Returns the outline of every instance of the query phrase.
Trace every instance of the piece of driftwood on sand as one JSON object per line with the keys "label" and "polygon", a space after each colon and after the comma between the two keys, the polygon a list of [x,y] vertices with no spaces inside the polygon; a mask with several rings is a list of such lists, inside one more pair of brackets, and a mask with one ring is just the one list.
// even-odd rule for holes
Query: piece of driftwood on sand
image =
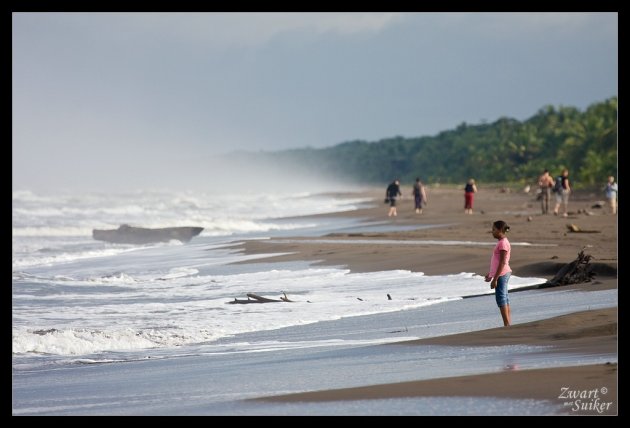
{"label": "piece of driftwood on sand", "polygon": [[592,256],[584,253],[582,249],[575,260],[563,266],[553,278],[545,283],[539,286],[539,288],[545,288],[564,285],[582,283],[591,281],[595,275],[590,264]]}
{"label": "piece of driftwood on sand", "polygon": [[248,300],[242,299],[235,299],[226,303],[231,304],[239,304],[262,303],[286,302],[293,302],[286,297],[286,293],[283,293],[284,296],[280,297],[280,299],[273,299],[267,298],[257,295],[253,293],[247,293]]}
{"label": "piece of driftwood on sand", "polygon": [[581,228],[574,224],[567,224],[566,226],[569,232],[578,233],[601,233],[601,231],[597,230],[587,230],[581,229]]}

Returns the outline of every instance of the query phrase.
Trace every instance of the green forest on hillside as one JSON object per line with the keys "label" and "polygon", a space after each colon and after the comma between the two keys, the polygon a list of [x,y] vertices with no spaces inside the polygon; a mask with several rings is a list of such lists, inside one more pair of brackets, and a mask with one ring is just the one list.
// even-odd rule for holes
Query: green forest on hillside
{"label": "green forest on hillside", "polygon": [[552,175],[558,175],[564,167],[569,169],[572,184],[579,189],[604,184],[608,175],[617,176],[617,96],[592,105],[582,112],[575,108],[546,106],[524,122],[508,118],[501,118],[492,123],[472,125],[464,123],[451,130],[444,131],[434,136],[388,138],[376,142],[352,141],[321,149],[306,148],[267,153],[277,162],[297,163],[310,171],[368,184],[384,184],[397,177],[404,183],[410,183],[418,176],[426,183],[462,183],[469,178],[488,183],[532,183],[546,167]]}

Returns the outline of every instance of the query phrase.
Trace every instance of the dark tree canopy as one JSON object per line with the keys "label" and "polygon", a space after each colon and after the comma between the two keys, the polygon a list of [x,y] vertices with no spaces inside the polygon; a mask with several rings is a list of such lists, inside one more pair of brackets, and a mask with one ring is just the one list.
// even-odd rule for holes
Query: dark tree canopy
{"label": "dark tree canopy", "polygon": [[553,175],[558,175],[564,167],[570,170],[572,185],[578,188],[599,185],[610,175],[617,176],[617,96],[594,104],[581,113],[577,108],[545,106],[532,117],[522,122],[506,117],[500,118],[494,122],[474,125],[463,123],[451,130],[444,131],[436,135],[406,138],[398,136],[374,142],[350,141],[322,149],[306,148],[267,153],[274,161],[296,163],[307,170],[368,184],[384,184],[397,177],[404,183],[411,183],[419,176],[426,183],[461,183],[472,177],[481,182],[504,183],[532,183],[545,167]]}

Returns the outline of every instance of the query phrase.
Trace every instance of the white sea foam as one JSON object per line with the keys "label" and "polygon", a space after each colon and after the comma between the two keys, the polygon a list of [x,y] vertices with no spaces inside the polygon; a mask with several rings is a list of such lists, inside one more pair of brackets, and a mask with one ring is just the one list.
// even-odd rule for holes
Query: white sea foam
{"label": "white sea foam", "polygon": [[105,248],[107,249],[96,250],[92,250],[74,253],[66,252],[60,252],[56,254],[43,256],[37,254],[30,256],[14,257],[13,262],[13,270],[22,269],[27,267],[40,266],[50,266],[56,264],[73,262],[78,260],[105,257],[128,252],[134,251],[138,248]]}
{"label": "white sea foam", "polygon": [[[185,268],[174,269],[156,279],[125,274],[77,280],[50,278],[48,284],[64,285],[64,292],[38,296],[25,292],[15,294],[13,353],[48,353],[64,355],[80,355],[107,351],[178,346],[205,342],[240,333],[274,329],[348,317],[404,310],[439,303],[469,295],[491,292],[481,276],[469,273],[443,276],[431,276],[402,270],[367,273],[351,273],[347,270],[331,268],[325,269],[272,270],[228,275],[196,275],[197,269]],[[277,299],[285,293],[294,302],[265,304],[225,304],[237,298],[246,299],[247,292]],[[542,279],[512,277],[510,286],[515,288],[541,283]],[[95,293],[84,285],[89,284],[115,284],[125,289],[103,289]],[[89,298],[89,305],[77,304]]]}
{"label": "white sea foam", "polygon": [[106,194],[92,193],[77,195],[72,194],[38,195],[28,191],[15,191],[13,195],[13,222],[12,233],[14,238],[54,238],[73,237],[91,239],[93,229],[114,229],[122,224],[150,228],[194,226],[205,228],[200,236],[227,236],[242,233],[257,233],[288,230],[317,226],[316,222],[294,221],[290,222],[272,220],[276,218],[352,210],[371,201],[365,198],[342,198],[304,193],[294,194],[249,194],[245,193],[217,195],[198,193],[140,192],[124,194]]}

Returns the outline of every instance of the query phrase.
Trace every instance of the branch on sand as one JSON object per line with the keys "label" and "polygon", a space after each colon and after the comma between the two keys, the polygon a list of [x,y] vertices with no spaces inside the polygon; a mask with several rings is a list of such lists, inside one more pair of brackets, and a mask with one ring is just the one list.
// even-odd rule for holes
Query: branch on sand
{"label": "branch on sand", "polygon": [[584,253],[584,249],[582,249],[575,260],[563,266],[553,278],[546,283],[539,286],[538,288],[545,288],[564,285],[575,284],[592,281],[595,274],[592,270],[592,266],[590,263],[592,256]]}
{"label": "branch on sand", "polygon": [[601,231],[597,230],[585,230],[578,227],[577,225],[573,224],[567,224],[566,226],[569,232],[580,233],[601,233]]}
{"label": "branch on sand", "polygon": [[285,302],[292,302],[286,295],[283,291],[283,296],[280,297],[280,299],[273,299],[267,298],[257,295],[253,293],[247,293],[248,300],[240,299],[236,299],[236,297],[233,301],[225,302],[231,304],[238,304],[261,303]]}

